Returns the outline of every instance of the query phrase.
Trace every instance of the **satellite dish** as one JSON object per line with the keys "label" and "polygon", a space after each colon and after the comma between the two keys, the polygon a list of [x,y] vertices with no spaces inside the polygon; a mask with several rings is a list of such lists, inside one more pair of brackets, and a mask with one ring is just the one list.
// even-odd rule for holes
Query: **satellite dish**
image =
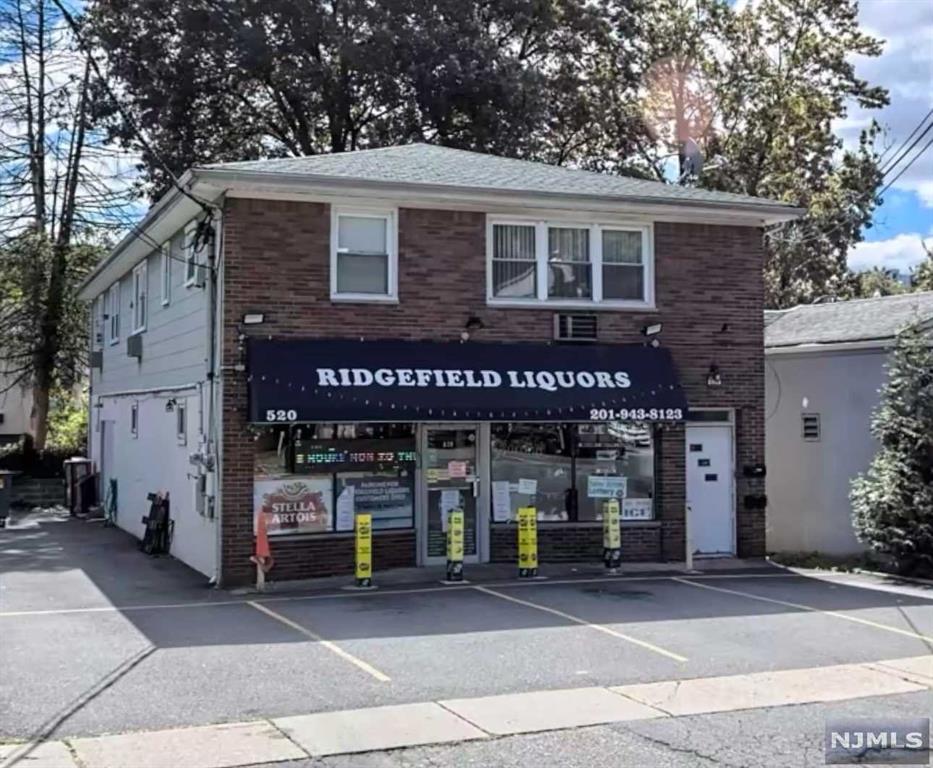
{"label": "satellite dish", "polygon": [[695,176],[699,176],[703,168],[703,156],[699,146],[692,138],[688,138],[684,141],[682,153],[683,159],[682,177]]}

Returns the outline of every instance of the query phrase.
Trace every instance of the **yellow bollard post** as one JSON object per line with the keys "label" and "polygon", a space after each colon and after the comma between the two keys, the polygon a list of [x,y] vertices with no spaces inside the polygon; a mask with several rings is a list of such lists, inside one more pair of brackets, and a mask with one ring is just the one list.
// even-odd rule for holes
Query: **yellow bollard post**
{"label": "yellow bollard post", "polygon": [[610,499],[603,503],[604,563],[610,573],[616,573],[621,564],[621,540],[620,517],[620,505],[618,499]]}
{"label": "yellow bollard post", "polygon": [[518,544],[519,578],[533,578],[537,577],[538,561],[537,532],[537,515],[535,507],[523,507],[518,509]]}
{"label": "yellow bollard post", "polygon": [[448,513],[447,526],[447,581],[463,581],[464,534],[464,514],[462,509],[451,509]]}
{"label": "yellow bollard post", "polygon": [[356,586],[363,588],[372,587],[372,516],[368,514],[357,514],[355,520],[355,564]]}

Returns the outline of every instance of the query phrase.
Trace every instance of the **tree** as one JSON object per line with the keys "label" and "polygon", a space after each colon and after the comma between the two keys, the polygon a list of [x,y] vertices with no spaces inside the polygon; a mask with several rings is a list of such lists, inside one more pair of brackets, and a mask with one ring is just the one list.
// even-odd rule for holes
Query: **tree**
{"label": "tree", "polygon": [[[887,93],[855,76],[853,56],[879,56],[882,43],[859,30],[855,0],[761,0],[736,11],[724,0],[660,0],[651,4],[645,24],[649,40],[648,93],[645,103],[660,142],[661,159],[676,158],[676,178],[683,183],[787,201],[808,209],[803,219],[767,232],[766,286],[768,307],[782,307],[839,291],[844,283],[846,254],[870,221],[881,176],[874,144],[879,129],[874,124],[864,131],[857,149],[844,149],[832,123],[844,117],[850,102],[869,109],[886,105]],[[686,165],[685,143],[692,142],[707,160],[698,174]],[[670,163],[658,162],[654,165],[665,176]]]}
{"label": "tree", "polygon": [[911,283],[914,290],[923,291],[933,291],[933,245],[929,244],[925,241],[921,239],[921,244],[926,254],[926,258],[913,270],[911,278]]}
{"label": "tree", "polygon": [[877,266],[872,269],[849,273],[845,286],[840,292],[840,298],[868,298],[895,295],[907,292],[909,288],[900,280],[898,271]]}
{"label": "tree", "polygon": [[[110,74],[119,84],[133,121],[110,105],[100,108],[115,137],[131,142],[137,125],[150,137],[153,150],[176,173],[198,163],[352,150],[418,140],[512,156],[541,158],[557,162],[600,162],[610,144],[627,151],[626,137],[637,130],[638,120],[619,121],[608,138],[604,126],[626,88],[634,92],[634,71],[627,67],[623,48],[638,20],[629,8],[635,0],[618,0],[599,7],[580,0],[504,0],[471,4],[456,0],[198,0],[186,4],[163,0],[99,0],[87,15],[86,28],[107,55]],[[143,153],[144,173],[153,195],[166,188],[165,171],[152,153]]]}
{"label": "tree", "polygon": [[91,69],[88,60],[76,50],[54,5],[44,0],[0,0],[0,173],[0,360],[11,387],[25,384],[33,388],[33,429],[36,448],[45,447],[52,391],[58,387],[69,388],[84,370],[87,327],[83,305],[76,300],[75,287],[100,256],[94,237],[121,224],[123,192],[118,173],[104,170],[120,160],[105,148],[89,122]]}
{"label": "tree", "polygon": [[881,392],[881,403],[872,421],[872,432],[879,442],[879,449],[868,470],[853,481],[851,493],[853,521],[858,538],[878,552],[892,557],[898,568],[906,572],[933,571],[933,351],[929,329],[915,326],[900,333],[890,361],[887,381]]}

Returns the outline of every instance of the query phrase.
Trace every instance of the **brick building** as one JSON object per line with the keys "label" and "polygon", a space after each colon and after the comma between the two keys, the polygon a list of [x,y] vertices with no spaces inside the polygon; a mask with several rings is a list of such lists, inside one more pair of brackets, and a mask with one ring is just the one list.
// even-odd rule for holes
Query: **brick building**
{"label": "brick building", "polygon": [[447,512],[464,510],[466,561],[515,561],[517,508],[537,508],[540,561],[597,561],[602,555],[602,514],[608,497],[621,500],[623,560],[683,559],[688,505],[691,546],[698,554],[764,555],[764,399],[762,226],[796,217],[798,210],[771,201],[572,170],[422,144],[336,155],[224,164],[193,169],[86,281],[82,294],[94,303],[91,444],[105,490],[118,485],[122,525],[139,534],[137,513],[149,492],[169,493],[175,528],[173,552],[224,585],[251,581],[256,514],[266,513],[275,564],[271,578],[284,579],[352,572],[354,515],[373,514],[375,569],[443,562]]}

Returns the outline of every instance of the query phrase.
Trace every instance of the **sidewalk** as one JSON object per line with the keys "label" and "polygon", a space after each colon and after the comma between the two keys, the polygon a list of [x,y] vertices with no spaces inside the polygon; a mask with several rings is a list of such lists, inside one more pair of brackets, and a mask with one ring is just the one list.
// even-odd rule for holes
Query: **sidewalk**
{"label": "sidewalk", "polygon": [[[663,562],[627,562],[613,575],[602,564],[590,562],[542,564],[538,570],[538,580],[548,580],[602,578],[611,575],[623,578],[627,576],[683,576],[686,566],[683,561]],[[373,584],[378,588],[396,588],[434,586],[446,579],[446,566],[427,566],[377,571],[373,577]],[[749,575],[759,573],[779,573],[788,571],[762,558],[750,559],[724,557],[694,560],[694,569],[705,574],[722,574]],[[265,591],[270,593],[315,592],[351,588],[354,584],[353,575],[278,582],[267,582]],[[492,563],[474,564],[466,563],[464,567],[464,582],[470,584],[486,584],[519,581],[517,565],[512,563]],[[251,594],[256,592],[254,586],[231,590],[232,594]]]}
{"label": "sidewalk", "polygon": [[63,740],[34,745],[0,745],[0,768],[175,768],[222,768],[449,743],[613,723],[843,700],[924,691],[933,688],[933,655],[875,662],[607,687],[589,687],[395,705],[226,724]]}

